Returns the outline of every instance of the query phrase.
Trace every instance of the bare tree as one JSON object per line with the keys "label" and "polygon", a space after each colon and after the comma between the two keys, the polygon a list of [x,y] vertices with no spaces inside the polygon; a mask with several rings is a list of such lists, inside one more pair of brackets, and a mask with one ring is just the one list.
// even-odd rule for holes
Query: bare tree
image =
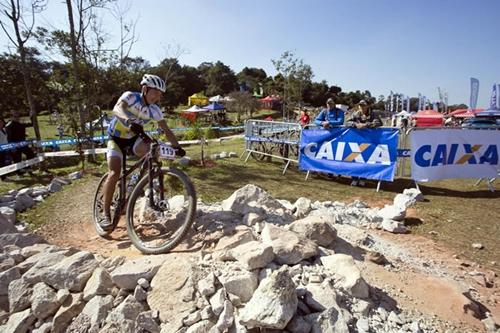
{"label": "bare tree", "polygon": [[[183,48],[180,44],[176,42],[174,42],[167,44],[163,44],[161,45],[162,49],[162,56],[164,57],[161,57],[160,61],[166,59],[173,59],[178,60],[182,55],[189,54],[189,50]],[[165,82],[168,82],[168,80],[172,74],[172,69],[175,63],[175,61],[170,61],[170,63],[165,73],[164,74],[164,78]]]}
{"label": "bare tree", "polygon": [[112,6],[111,11],[112,16],[119,21],[120,27],[120,43],[118,47],[119,55],[119,60],[120,66],[122,68],[124,59],[128,57],[130,53],[133,46],[138,39],[135,32],[136,27],[139,17],[134,20],[126,21],[126,15],[130,10],[131,6],[131,2],[128,0],[126,1],[122,1],[119,3],[117,2]]}
{"label": "bare tree", "polygon": [[0,20],[0,25],[14,46],[21,59],[21,68],[25,90],[30,110],[30,115],[35,132],[36,139],[39,140],[41,139],[37,115],[36,105],[33,96],[31,84],[31,73],[29,64],[27,62],[27,55],[26,44],[32,35],[35,22],[35,15],[44,10],[46,6],[46,0],[31,0],[28,7],[23,6],[19,0],[10,0],[0,4],[1,15],[12,23],[10,30],[4,20]]}

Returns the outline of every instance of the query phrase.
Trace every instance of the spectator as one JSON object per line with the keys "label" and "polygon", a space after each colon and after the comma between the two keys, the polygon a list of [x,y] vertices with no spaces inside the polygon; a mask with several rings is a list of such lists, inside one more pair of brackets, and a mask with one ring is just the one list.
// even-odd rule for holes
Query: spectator
{"label": "spectator", "polygon": [[59,124],[57,128],[59,138],[61,141],[64,137],[64,126],[61,124]]}
{"label": "spectator", "polygon": [[328,129],[337,126],[342,126],[344,123],[344,110],[335,107],[335,103],[332,98],[328,98],[326,105],[327,107],[321,111],[315,120],[315,124],[324,128],[324,129]]}
{"label": "spectator", "polygon": [[[382,122],[379,116],[374,113],[369,109],[368,105],[365,100],[361,100],[358,104],[359,108],[352,114],[350,118],[347,122],[347,127],[351,127],[359,129],[374,128],[382,126]],[[353,177],[352,179],[351,186],[364,186],[365,182],[358,177]]]}
{"label": "spectator", "polygon": [[[6,129],[5,131],[5,120],[2,118],[0,118],[0,145],[7,144],[8,142]],[[6,150],[1,150],[0,153],[0,168],[6,166],[7,152]],[[5,181],[8,177],[6,175],[2,175],[1,177],[0,175],[1,180]]]}
{"label": "spectator", "polygon": [[310,120],[310,116],[308,114],[307,110],[303,109],[301,110],[300,123],[302,127],[303,127],[309,124]]}
{"label": "spectator", "polygon": [[[26,127],[33,127],[32,123],[20,123],[20,115],[18,111],[14,111],[11,118],[10,122],[6,126],[7,137],[9,143],[21,142],[26,141]],[[35,157],[33,150],[28,146],[16,147],[12,153],[12,158],[14,163],[19,163],[22,159],[22,154],[24,154],[27,160],[31,159]],[[20,170],[17,174],[21,174]]]}

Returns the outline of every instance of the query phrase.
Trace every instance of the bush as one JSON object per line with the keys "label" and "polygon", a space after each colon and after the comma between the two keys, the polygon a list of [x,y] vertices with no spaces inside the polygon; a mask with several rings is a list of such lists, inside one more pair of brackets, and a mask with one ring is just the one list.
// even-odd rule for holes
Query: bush
{"label": "bush", "polygon": [[194,125],[184,132],[183,139],[186,140],[194,140],[202,138],[203,132],[199,125],[198,124],[194,124]]}

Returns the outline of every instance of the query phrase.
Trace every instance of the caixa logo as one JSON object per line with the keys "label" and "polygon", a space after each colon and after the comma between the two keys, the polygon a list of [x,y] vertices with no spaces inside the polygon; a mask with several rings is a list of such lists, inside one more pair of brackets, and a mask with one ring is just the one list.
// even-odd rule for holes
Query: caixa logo
{"label": "caixa logo", "polygon": [[302,153],[310,159],[325,159],[335,161],[362,163],[387,165],[391,164],[390,154],[389,149],[387,144],[377,144],[348,142],[339,142],[335,145],[332,141],[326,141],[321,144],[320,147],[318,143],[314,142],[309,143],[303,148]]}
{"label": "caixa logo", "polygon": [[475,144],[439,144],[437,145],[424,145],[417,149],[414,155],[414,159],[416,164],[421,167],[428,167],[442,165],[484,164],[498,165],[498,146],[494,144],[489,145]]}

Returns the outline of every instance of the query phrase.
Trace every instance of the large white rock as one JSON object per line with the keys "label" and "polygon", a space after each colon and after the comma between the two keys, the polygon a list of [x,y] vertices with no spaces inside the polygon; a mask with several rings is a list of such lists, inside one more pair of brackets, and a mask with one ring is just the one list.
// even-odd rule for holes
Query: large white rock
{"label": "large white rock", "polygon": [[222,237],[218,242],[215,248],[215,251],[229,250],[236,247],[241,244],[256,240],[256,238],[253,234],[252,229],[244,226],[239,226],[235,229],[235,233],[233,235],[227,236]]}
{"label": "large white rock", "polygon": [[147,302],[151,309],[155,311],[159,311],[159,316],[162,323],[167,323],[170,330],[174,332],[181,327],[183,318],[190,313],[195,304],[192,300],[183,300],[183,294],[189,286],[186,282],[193,273],[191,263],[184,257],[179,256],[175,254],[166,254],[165,261],[151,281],[151,290],[148,294],[147,298]]}
{"label": "large white rock", "polygon": [[[236,212],[244,215],[255,208],[266,208],[270,210],[275,210],[280,209],[287,210],[279,201],[275,199],[264,190],[261,188],[252,184],[249,184],[237,190],[227,199],[222,202],[222,206],[223,210]],[[252,206],[248,205],[252,202]]]}
{"label": "large white rock", "polygon": [[411,188],[409,189],[405,189],[403,192],[403,194],[407,195],[413,198],[418,202],[423,201],[424,199],[424,197],[422,193],[419,189],[415,188]]}
{"label": "large white rock", "polygon": [[8,287],[9,309],[10,313],[20,312],[30,307],[31,303],[31,298],[33,290],[30,284],[25,281],[25,280],[21,278],[16,280],[11,281]]}
{"label": "large white rock", "polygon": [[319,314],[315,313],[305,316],[306,321],[308,321],[312,326],[311,333],[322,333],[326,332],[337,333],[350,333],[349,328],[347,324],[348,318],[345,316],[343,311],[337,308],[330,308]]}
{"label": "large white rock", "polygon": [[88,281],[83,291],[83,300],[88,301],[96,295],[110,295],[113,287],[113,282],[109,273],[104,269],[99,267],[94,270],[92,275]]}
{"label": "large white rock", "polygon": [[381,224],[382,229],[388,231],[392,233],[404,233],[408,232],[408,228],[401,222],[388,219],[384,219]]}
{"label": "large white rock", "polygon": [[401,193],[396,195],[393,202],[394,206],[398,207],[405,210],[409,207],[416,203],[416,202],[415,198],[412,197],[405,194],[401,194]]}
{"label": "large white rock", "polygon": [[140,278],[144,278],[149,281],[150,281],[165,261],[167,257],[163,255],[158,256],[144,256],[137,259],[128,260],[123,264],[112,271],[111,276],[112,280],[118,287],[130,290],[134,290],[137,284],[137,282]]}
{"label": "large white rock", "polygon": [[65,299],[62,305],[56,313],[53,320],[52,333],[61,333],[65,332],[72,319],[78,315],[84,307],[85,303],[83,300],[82,293],[68,295],[70,296]]}
{"label": "large white rock", "polygon": [[295,209],[294,216],[298,218],[302,218],[308,215],[312,208],[311,207],[311,200],[307,198],[303,197],[299,197],[296,201],[293,206]]}
{"label": "large white rock", "polygon": [[11,282],[20,278],[22,276],[18,267],[13,267],[3,272],[0,272],[0,296],[4,296],[8,295],[8,287]]}
{"label": "large white rock", "polygon": [[336,239],[337,235],[336,229],[332,227],[326,218],[319,216],[308,216],[308,217],[298,220],[294,222],[289,226],[289,230],[293,231],[301,235],[316,242],[320,246],[328,246]]}
{"label": "large white rock", "polygon": [[316,255],[318,250],[316,243],[296,233],[270,224],[266,224],[263,229],[261,236],[264,244],[271,245],[275,254],[275,261],[281,264],[295,264],[303,260]]}
{"label": "large white rock", "polygon": [[83,251],[74,254],[64,259],[60,262],[44,270],[40,277],[43,282],[56,289],[67,289],[74,292],[79,292],[83,290],[88,280],[91,276],[94,270],[99,264],[92,253]]}
{"label": "large white rock", "polygon": [[323,266],[340,277],[339,285],[345,290],[353,296],[359,298],[368,298],[369,294],[369,288],[362,276],[360,270],[356,265],[353,258],[351,256],[344,254],[336,254],[328,256],[324,256],[320,258]]}
{"label": "large white rock", "polygon": [[309,283],[306,287],[307,292],[305,296],[305,301],[308,306],[312,309],[319,312],[323,311],[329,308],[338,306],[336,300],[337,295],[335,289],[330,280],[326,280],[321,283]]}
{"label": "large white rock", "polygon": [[401,207],[393,205],[384,205],[386,206],[378,211],[378,215],[383,219],[393,220],[398,221],[403,221],[406,215],[406,207]]}
{"label": "large white rock", "polygon": [[37,319],[31,314],[31,309],[27,309],[23,311],[15,313],[10,316],[8,321],[4,327],[0,326],[1,332],[4,333],[11,333],[28,332],[30,327]]}
{"label": "large white rock", "polygon": [[246,269],[251,270],[264,267],[274,260],[274,254],[272,246],[264,244],[258,241],[251,241],[240,245],[231,250],[230,251],[230,255],[235,259],[241,263]]}
{"label": "large white rock", "polygon": [[250,300],[239,313],[239,319],[241,323],[250,328],[257,327],[277,329],[284,329],[296,311],[298,301],[295,289],[295,285],[286,271],[279,270],[274,272],[267,278],[263,280]]}
{"label": "large white rock", "polygon": [[244,269],[237,265],[229,265],[226,269],[222,271],[220,276],[218,277],[220,282],[221,282],[227,292],[232,294],[238,296],[242,302],[247,302],[252,296],[258,285],[258,276],[256,272],[248,271]]}
{"label": "large white rock", "polygon": [[106,319],[106,323],[115,323],[120,324],[125,321],[129,320],[134,322],[139,314],[144,310],[144,306],[135,299],[132,295],[128,295],[126,299],[110,312]]}
{"label": "large white rock", "polygon": [[55,290],[54,290],[43,282],[38,282],[33,288],[33,292],[31,300],[32,305],[31,306],[33,313],[33,315],[39,319],[44,319],[53,314],[57,311],[60,305],[57,299],[57,295]]}

